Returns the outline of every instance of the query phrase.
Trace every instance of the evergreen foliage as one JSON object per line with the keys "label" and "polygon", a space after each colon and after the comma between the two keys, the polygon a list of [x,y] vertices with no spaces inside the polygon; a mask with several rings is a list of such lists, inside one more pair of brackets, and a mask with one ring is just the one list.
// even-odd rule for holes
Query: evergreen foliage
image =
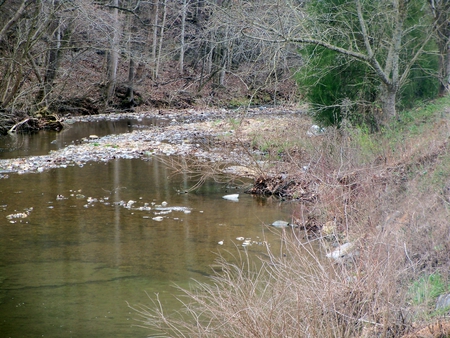
{"label": "evergreen foliage", "polygon": [[372,104],[376,96],[377,88],[379,84],[373,76],[372,71],[364,64],[356,61],[336,52],[320,47],[307,46],[301,54],[311,59],[299,74],[297,78],[301,90],[313,108],[314,116],[319,123],[323,125],[339,125],[344,117],[348,118],[354,123],[370,122],[372,119],[370,112],[373,109]]}
{"label": "evergreen foliage", "polygon": [[[312,113],[319,124],[339,126],[344,118],[355,125],[367,124],[373,127],[377,125],[376,116],[381,109],[380,98],[381,80],[367,63],[347,55],[314,45],[310,45],[299,51],[306,62],[296,78],[304,97],[311,104]],[[436,97],[439,91],[439,83],[436,75],[439,70],[438,56],[432,52],[438,49],[432,40],[425,44],[422,55],[412,65],[408,65],[417,50],[416,41],[425,41],[429,31],[420,27],[432,26],[432,18],[426,6],[418,1],[411,1],[406,12],[405,27],[410,27],[403,36],[402,51],[400,55],[400,74],[411,66],[407,77],[400,85],[397,106],[402,109],[411,107],[414,102],[426,100]],[[310,16],[316,20],[313,24],[322,26],[321,31],[327,31],[327,40],[336,46],[349,50],[364,50],[364,43],[353,1],[343,0],[329,0],[331,1],[310,2],[306,9]],[[390,9],[385,1],[373,3],[363,1],[365,19],[370,28],[371,44],[381,61],[389,58],[383,37],[393,35],[388,13]],[[352,39],[343,38],[345,31]]]}

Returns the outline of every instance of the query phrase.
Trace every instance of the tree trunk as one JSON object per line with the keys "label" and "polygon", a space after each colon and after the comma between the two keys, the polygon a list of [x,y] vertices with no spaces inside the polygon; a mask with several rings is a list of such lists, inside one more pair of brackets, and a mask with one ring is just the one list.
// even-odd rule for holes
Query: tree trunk
{"label": "tree trunk", "polygon": [[222,57],[220,61],[220,66],[221,68],[219,74],[219,85],[224,87],[225,83],[225,79],[226,71],[228,66],[229,50],[229,44],[228,40],[229,34],[229,26],[226,26],[225,31],[224,41],[221,48],[222,52]]}
{"label": "tree trunk", "polygon": [[126,96],[127,105],[130,107],[135,106],[134,95],[134,83],[135,79],[136,67],[134,59],[134,52],[133,33],[132,35],[133,29],[133,15],[128,15],[127,25],[126,30],[128,35],[127,40],[127,47],[129,58],[128,79],[127,83]]}
{"label": "tree trunk", "polygon": [[134,98],[134,92],[133,94],[134,88],[135,68],[135,64],[132,56],[131,55],[129,62],[128,82],[128,85],[127,89],[126,98],[130,106],[130,107],[135,105]]}
{"label": "tree trunk", "polygon": [[[447,41],[445,55],[445,63],[444,67],[443,76],[441,95],[448,95],[450,92],[450,42],[448,39]],[[450,35],[449,38],[450,40]]]}
{"label": "tree trunk", "polygon": [[45,100],[47,99],[53,87],[59,65],[60,56],[61,38],[61,34],[60,30],[59,19],[54,34],[54,38],[52,42],[53,45],[48,52],[48,56],[47,67],[44,79],[44,86]]}
{"label": "tree trunk", "polygon": [[184,74],[184,63],[185,43],[185,32],[186,20],[187,4],[187,0],[183,0],[181,11],[181,24],[180,45],[180,53],[179,66],[179,70],[180,74]]}
{"label": "tree trunk", "polygon": [[161,58],[163,40],[164,34],[164,30],[166,21],[167,11],[167,0],[164,0],[163,5],[163,15],[160,32],[159,45],[158,50],[158,54],[155,67],[155,79],[158,78]]}
{"label": "tree trunk", "polygon": [[448,43],[444,43],[438,42],[439,54],[439,67],[438,71],[439,87],[439,96],[444,96],[450,93],[450,49]]}
{"label": "tree trunk", "polygon": [[159,9],[159,0],[156,0],[154,6],[154,17],[153,28],[152,49],[152,74],[153,78],[156,78],[156,70],[157,56],[158,36],[158,29]]}
{"label": "tree trunk", "polygon": [[431,8],[434,16],[434,20],[436,28],[436,38],[439,54],[439,62],[438,77],[440,85],[439,88],[439,94],[441,97],[450,93],[450,24],[449,20],[450,12],[450,3],[446,0],[430,0]]}
{"label": "tree trunk", "polygon": [[59,5],[59,1],[54,1],[52,5],[50,16],[51,16],[49,28],[50,28],[49,47],[47,53],[46,59],[45,74],[43,80],[43,84],[36,96],[36,101],[38,105],[43,103],[48,107],[48,98],[53,88],[54,83],[59,65],[60,54],[61,46],[61,32],[60,19],[56,12]]}
{"label": "tree trunk", "polygon": [[382,111],[381,116],[378,117],[378,122],[381,126],[385,124],[391,119],[396,117],[396,104],[397,88],[393,86],[383,84],[380,93],[380,99],[382,106]]}
{"label": "tree trunk", "polygon": [[107,106],[112,100],[115,92],[116,83],[117,79],[117,71],[119,55],[119,37],[120,33],[119,31],[120,27],[118,9],[119,4],[118,0],[113,0],[113,22],[111,36],[109,56],[107,60],[108,62],[108,79],[106,91],[106,102]]}

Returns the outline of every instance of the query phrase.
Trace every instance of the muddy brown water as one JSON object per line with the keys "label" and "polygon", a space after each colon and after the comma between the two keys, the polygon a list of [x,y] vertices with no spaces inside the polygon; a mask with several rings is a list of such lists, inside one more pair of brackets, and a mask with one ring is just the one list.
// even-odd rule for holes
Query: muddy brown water
{"label": "muddy brown water", "polygon": [[[259,243],[266,239],[275,249],[279,245],[277,236],[264,225],[279,219],[289,220],[291,205],[258,198],[240,193],[239,203],[222,199],[224,194],[239,193],[239,189],[210,182],[194,193],[177,194],[177,190],[183,190],[196,183],[183,176],[172,177],[169,168],[157,160],[117,160],[107,163],[90,163],[81,168],[77,166],[51,170],[37,174],[10,174],[9,178],[0,180],[0,337],[148,337],[152,332],[137,326],[138,315],[127,307],[127,303],[151,305],[147,295],[160,294],[168,312],[179,309],[180,305],[174,298],[178,291],[173,286],[189,287],[193,279],[207,281],[219,250],[247,251],[252,255],[263,255],[265,250]],[[52,138],[46,133],[40,133],[33,142],[47,142]],[[238,237],[251,238],[254,244],[244,248]],[[33,143],[30,149],[43,150]],[[25,218],[13,217],[24,214]]]}

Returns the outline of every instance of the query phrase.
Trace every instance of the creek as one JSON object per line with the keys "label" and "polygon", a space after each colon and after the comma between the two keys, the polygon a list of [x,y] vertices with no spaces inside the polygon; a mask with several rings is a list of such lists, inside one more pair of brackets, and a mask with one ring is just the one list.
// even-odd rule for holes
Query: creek
{"label": "creek", "polygon": [[[178,194],[197,183],[182,175],[173,176],[170,168],[154,158],[146,159],[118,159],[104,163],[89,162],[82,167],[70,166],[37,173],[22,174],[12,173],[0,181],[0,337],[147,337],[151,332],[138,326],[138,316],[126,304],[152,304],[147,295],[159,294],[168,311],[177,310],[180,306],[174,297],[178,292],[174,285],[188,288],[193,279],[207,281],[219,251],[246,251],[253,255],[264,255],[265,249],[261,242],[266,241],[275,248],[279,245],[279,237],[265,226],[276,220],[288,220],[293,209],[290,204],[243,194],[240,188],[208,181],[197,191],[187,194]],[[29,136],[20,136],[20,142],[6,138],[0,140],[1,158],[7,158],[43,154],[93,134],[123,133],[131,130],[129,121],[117,122],[112,129],[110,122],[105,121],[93,127],[90,123],[78,123],[62,139],[60,134],[43,132]],[[239,202],[222,199],[222,195],[240,193]],[[253,245],[243,247],[239,237],[251,239]],[[148,121],[147,127],[154,125],[156,121]]]}

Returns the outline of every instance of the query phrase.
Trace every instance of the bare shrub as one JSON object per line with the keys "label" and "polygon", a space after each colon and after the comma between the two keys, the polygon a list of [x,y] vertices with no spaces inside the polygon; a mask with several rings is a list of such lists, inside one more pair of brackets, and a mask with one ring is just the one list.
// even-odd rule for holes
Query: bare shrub
{"label": "bare shrub", "polygon": [[281,252],[272,252],[267,247],[268,259],[256,260],[245,252],[229,260],[220,256],[218,262],[221,268],[207,283],[197,282],[193,288],[188,290],[179,288],[182,311],[175,313],[167,314],[158,298],[153,299],[153,306],[137,305],[131,307],[142,317],[141,326],[159,330],[166,336],[175,337],[357,337],[368,326],[377,328],[387,337],[395,337],[402,328],[402,316],[403,294],[398,292],[397,284],[403,271],[399,268],[404,258],[403,248],[395,240],[391,233],[380,231],[359,241],[353,256],[346,259],[344,263],[337,264],[324,257],[325,247],[322,239],[303,242],[296,231],[283,231],[281,235],[284,245]]}

